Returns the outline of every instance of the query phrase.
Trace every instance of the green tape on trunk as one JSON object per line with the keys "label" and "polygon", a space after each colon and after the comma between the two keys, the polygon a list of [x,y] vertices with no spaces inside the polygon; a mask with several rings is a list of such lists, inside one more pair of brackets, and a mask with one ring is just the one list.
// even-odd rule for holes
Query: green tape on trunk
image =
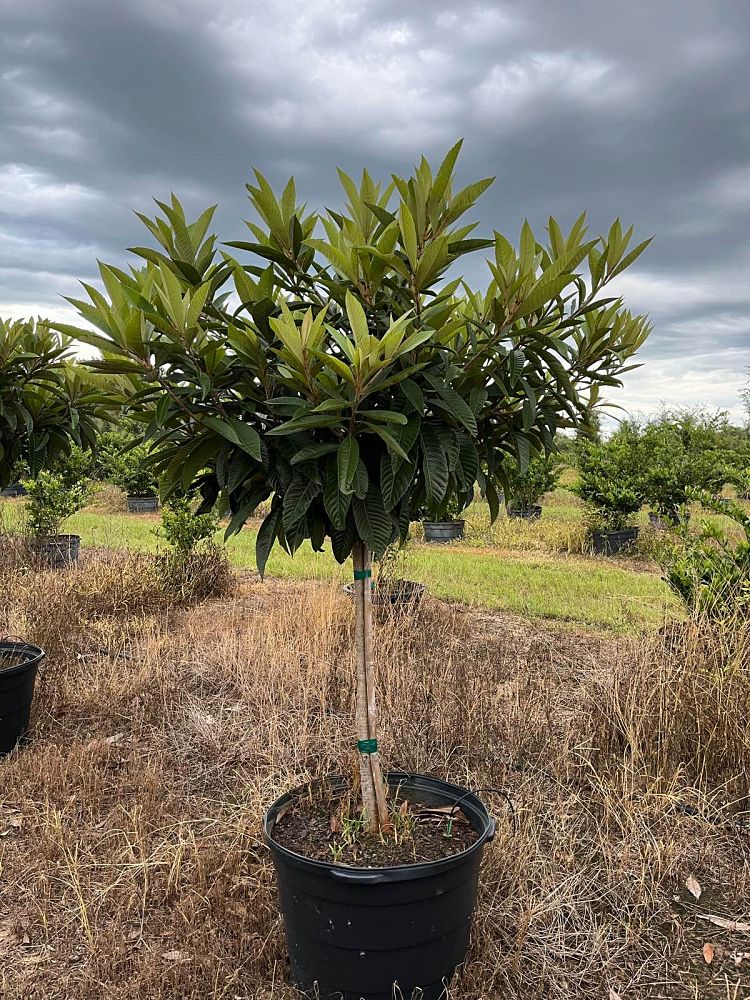
{"label": "green tape on trunk", "polygon": [[364,569],[362,570],[354,570],[354,580],[364,580],[370,578],[372,575],[372,569]]}
{"label": "green tape on trunk", "polygon": [[378,752],[378,743],[377,739],[367,739],[357,741],[357,747],[359,752],[365,754],[373,754]]}

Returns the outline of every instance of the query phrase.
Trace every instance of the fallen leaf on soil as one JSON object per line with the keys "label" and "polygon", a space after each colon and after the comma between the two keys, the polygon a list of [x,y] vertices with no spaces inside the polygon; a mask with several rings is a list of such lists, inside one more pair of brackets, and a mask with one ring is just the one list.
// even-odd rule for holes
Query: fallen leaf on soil
{"label": "fallen leaf on soil", "polygon": [[701,919],[706,920],[713,924],[729,931],[750,932],[750,923],[742,922],[726,918],[713,914],[696,914]]}
{"label": "fallen leaf on soil", "polygon": [[703,956],[705,963],[709,965],[713,962],[714,956],[714,946],[710,943],[706,942],[703,946]]}
{"label": "fallen leaf on soil", "polygon": [[177,950],[176,950],[163,953],[162,957],[168,961],[176,962],[188,960],[191,956],[187,953]]}
{"label": "fallen leaf on soil", "polygon": [[332,813],[330,817],[329,824],[330,832],[336,834],[342,832],[342,825],[340,817],[337,813]]}
{"label": "fallen leaf on soil", "polygon": [[693,895],[696,900],[700,898],[702,891],[701,885],[693,875],[690,875],[687,879],[685,884],[690,893]]}
{"label": "fallen leaf on soil", "polygon": [[621,995],[610,986],[609,993],[609,1000],[622,1000]]}

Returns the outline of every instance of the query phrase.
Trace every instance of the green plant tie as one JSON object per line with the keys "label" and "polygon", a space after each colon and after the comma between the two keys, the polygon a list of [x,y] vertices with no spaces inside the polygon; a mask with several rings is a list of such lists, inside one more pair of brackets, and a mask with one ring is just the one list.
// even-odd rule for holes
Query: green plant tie
{"label": "green plant tie", "polygon": [[354,570],[354,580],[362,580],[370,578],[372,575],[372,569],[363,569],[361,570]]}
{"label": "green plant tie", "polygon": [[378,750],[378,740],[373,738],[372,739],[360,740],[357,743],[358,752],[365,754],[375,754]]}

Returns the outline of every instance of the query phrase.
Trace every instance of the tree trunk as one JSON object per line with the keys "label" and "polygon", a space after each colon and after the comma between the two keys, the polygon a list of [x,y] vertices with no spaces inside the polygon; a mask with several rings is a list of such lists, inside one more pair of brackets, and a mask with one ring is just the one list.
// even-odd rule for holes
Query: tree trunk
{"label": "tree trunk", "polygon": [[372,648],[371,556],[369,550],[362,542],[356,542],[353,549],[355,613],[356,665],[357,686],[356,693],[356,726],[358,744],[367,744],[367,752],[359,748],[360,771],[365,823],[368,833],[386,829],[390,826],[384,785],[377,747],[377,718]]}

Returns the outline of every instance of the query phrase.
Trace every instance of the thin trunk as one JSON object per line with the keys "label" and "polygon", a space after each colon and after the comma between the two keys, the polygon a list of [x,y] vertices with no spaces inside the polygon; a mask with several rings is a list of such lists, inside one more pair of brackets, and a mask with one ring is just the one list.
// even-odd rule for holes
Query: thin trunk
{"label": "thin trunk", "polygon": [[[372,644],[371,559],[369,550],[360,542],[356,542],[353,551],[355,611],[356,663],[357,686],[356,703],[356,718],[357,738],[359,742],[377,740],[377,724],[374,677],[371,652]],[[385,793],[378,753],[376,748],[374,752],[359,752],[361,783],[366,828],[369,833],[388,828],[389,822]]]}

